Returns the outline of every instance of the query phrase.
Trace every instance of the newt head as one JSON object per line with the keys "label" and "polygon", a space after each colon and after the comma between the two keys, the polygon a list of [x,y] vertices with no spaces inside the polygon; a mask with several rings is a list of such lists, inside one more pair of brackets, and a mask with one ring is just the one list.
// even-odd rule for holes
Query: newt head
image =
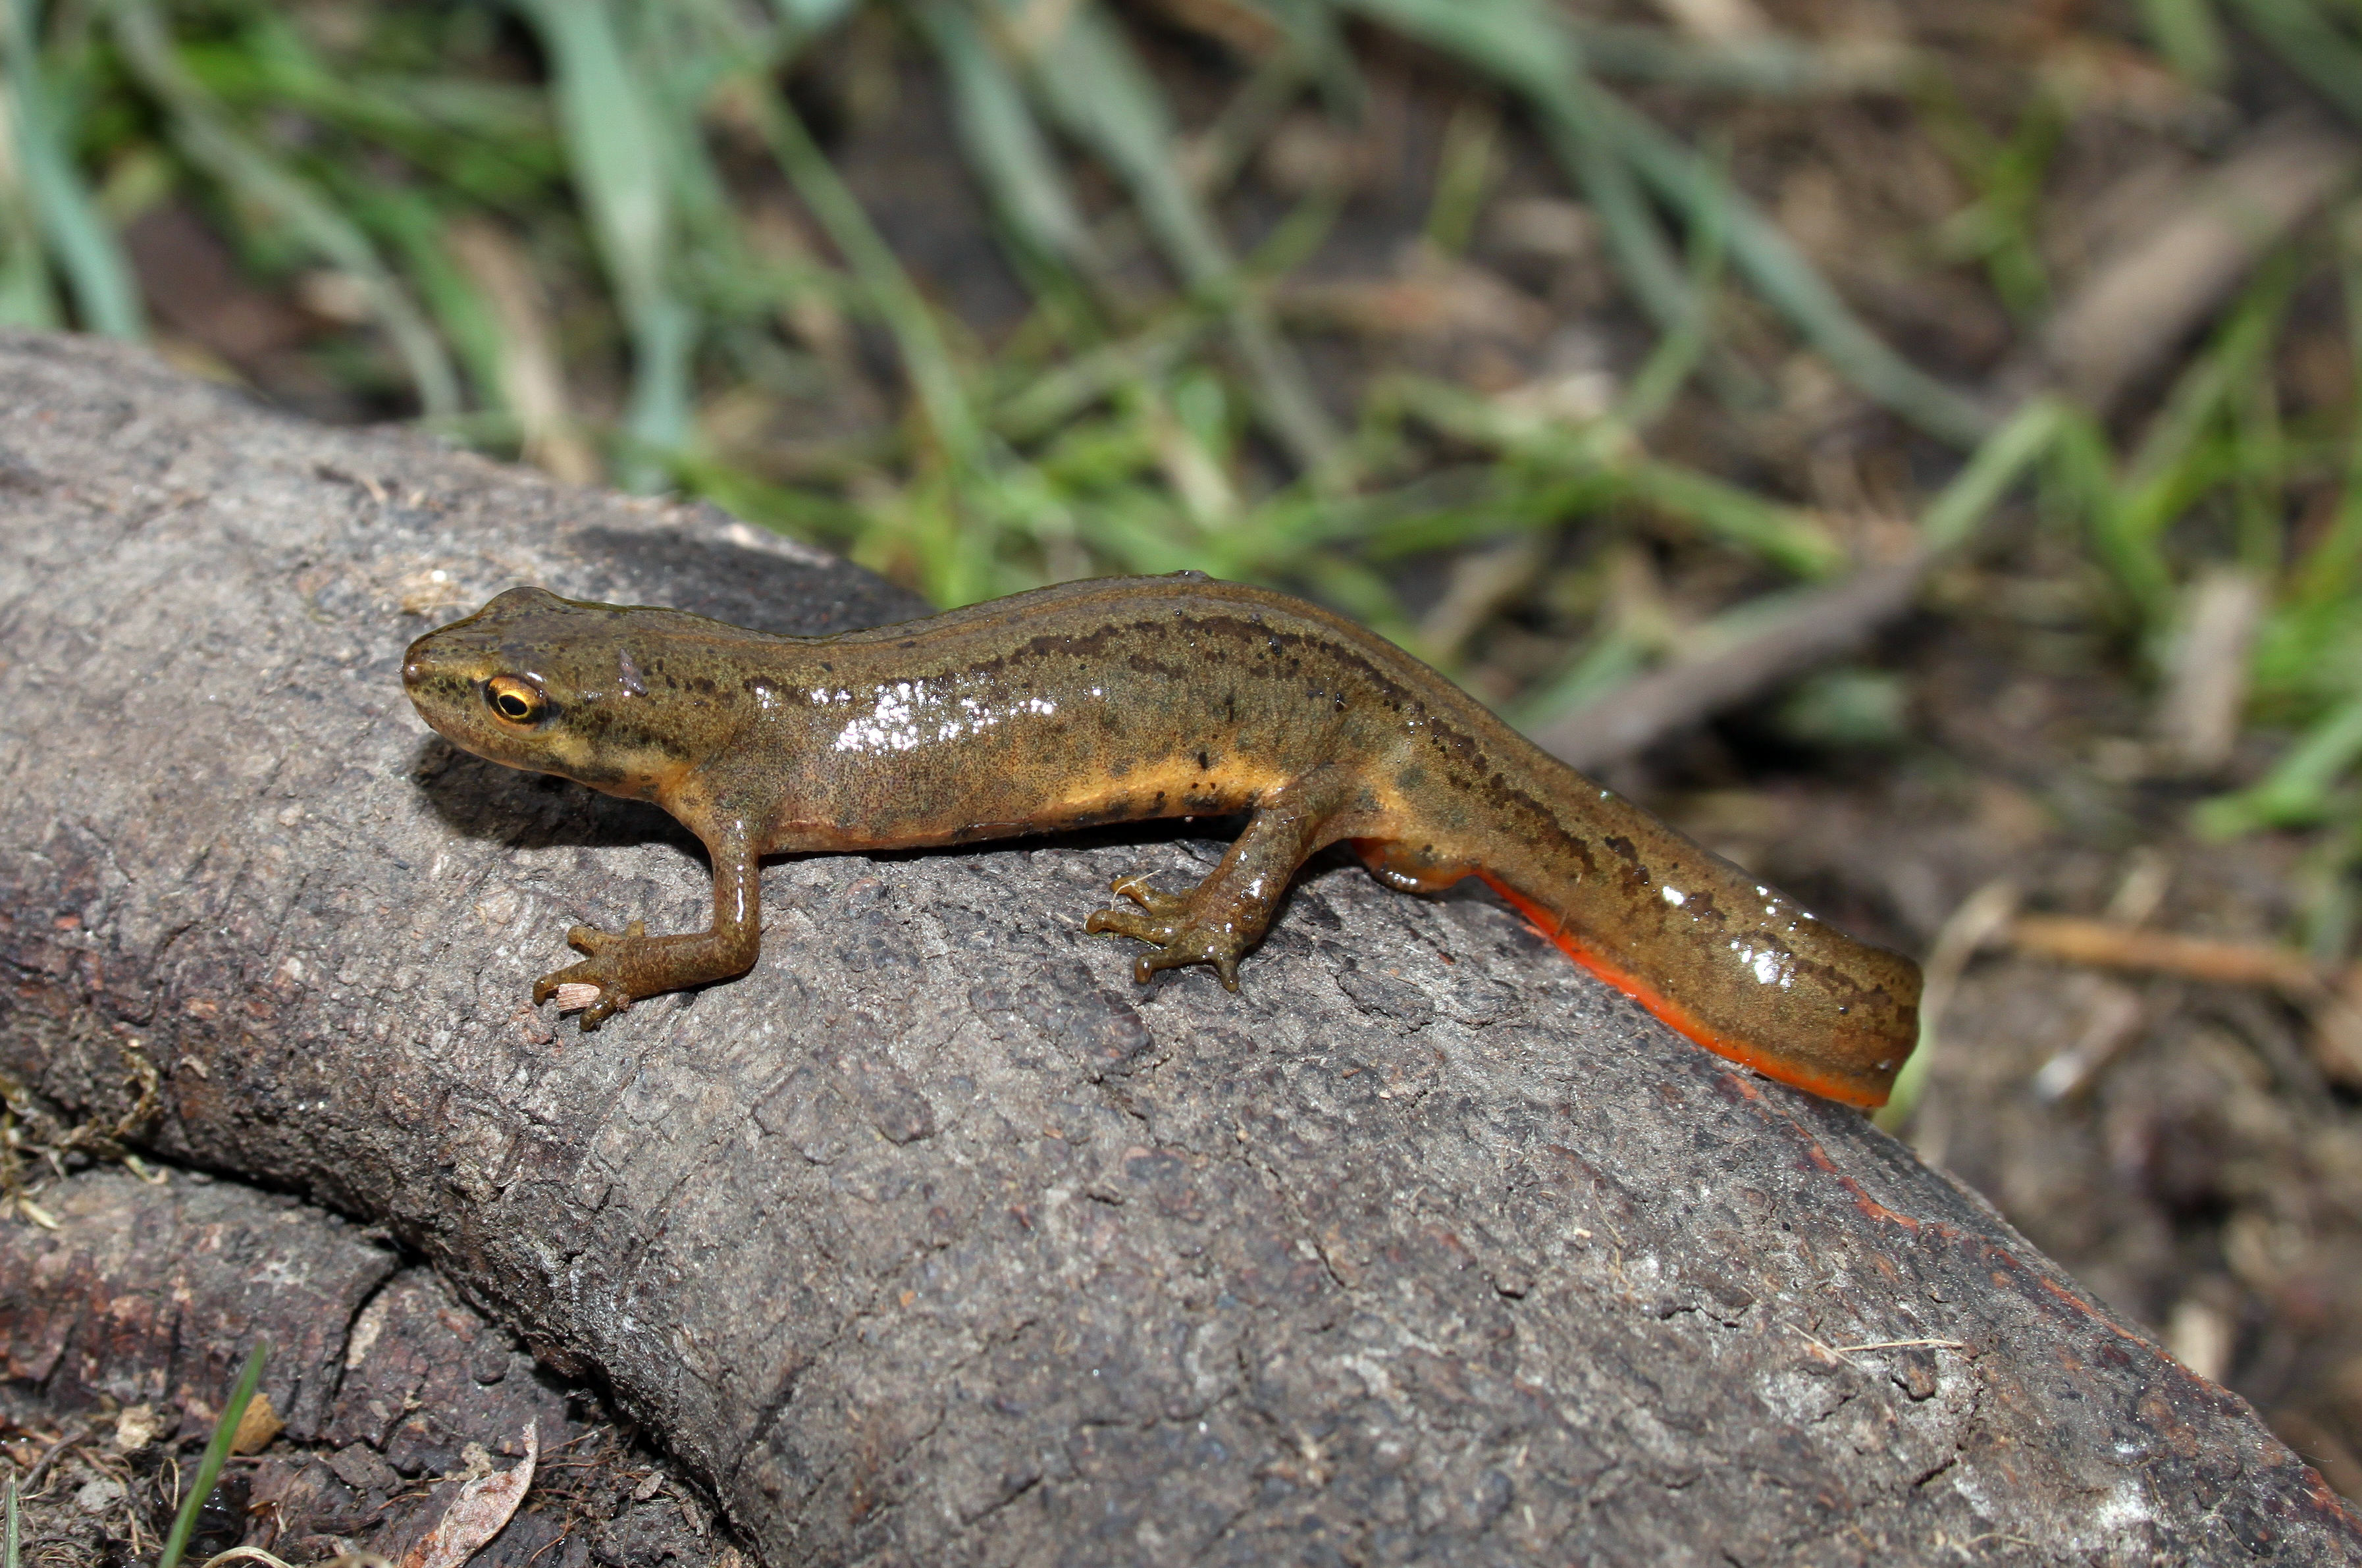
{"label": "newt head", "polygon": [[423,720],[445,737],[472,754],[521,769],[554,774],[627,798],[663,801],[684,776],[729,740],[739,717],[695,689],[685,690],[678,671],[713,641],[759,636],[682,611],[567,600],[537,587],[520,587],[497,596],[474,613],[417,638],[405,652],[402,668],[404,689]]}

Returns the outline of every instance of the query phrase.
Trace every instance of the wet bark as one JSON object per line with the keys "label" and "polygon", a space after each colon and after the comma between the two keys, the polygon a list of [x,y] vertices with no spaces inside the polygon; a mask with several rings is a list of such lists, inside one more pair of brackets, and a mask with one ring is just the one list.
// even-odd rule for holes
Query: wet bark
{"label": "wet bark", "polygon": [[659,814],[458,756],[415,723],[397,687],[397,655],[418,631],[518,581],[576,596],[676,604],[781,631],[821,631],[895,617],[914,606],[874,579],[697,510],[572,490],[400,435],[326,430],[259,412],[122,349],[15,336],[0,359],[0,1066],[71,1113],[119,1112],[129,1040],[163,1072],[163,1109],[145,1138],[164,1157],[268,1183],[390,1229],[560,1371],[595,1374],[702,1482],[768,1562],[1775,1561],[1893,1559],[2362,1561],[2362,1526],[2246,1408],[2092,1300],[1986,1208],[1849,1111],[1755,1078],[1680,1041],[1570,966],[1486,896],[1406,899],[1339,865],[1307,877],[1232,997],[1199,972],[1133,988],[1121,945],[1080,932],[1114,874],[1207,867],[1220,846],[1181,832],[770,865],[763,959],[749,977],[554,1038],[523,1002],[572,922],[701,924],[707,876],[690,841]]}

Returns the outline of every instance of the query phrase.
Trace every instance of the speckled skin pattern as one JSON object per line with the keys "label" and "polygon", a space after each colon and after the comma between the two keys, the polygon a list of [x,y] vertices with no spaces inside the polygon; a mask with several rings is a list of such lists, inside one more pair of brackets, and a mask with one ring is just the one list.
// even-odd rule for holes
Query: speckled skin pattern
{"label": "speckled skin pattern", "polygon": [[1920,972],[1911,960],[1847,936],[1533,745],[1442,677],[1372,634],[1301,601],[1191,574],[1066,583],[903,624],[817,638],[773,636],[670,609],[587,603],[522,587],[412,644],[403,665],[405,689],[426,723],[475,755],[661,805],[705,842],[714,867],[714,920],[708,932],[661,937],[575,926],[568,939],[587,958],[538,982],[536,1002],[566,985],[597,986],[585,1028],[638,998],[743,974],[759,953],[758,860],[763,854],[944,845],[1150,818],[1252,812],[1247,828],[1215,871],[1184,895],[1123,878],[1114,887],[1132,905],[1098,911],[1088,928],[1149,943],[1136,973],[1205,962],[1235,988],[1238,958],[1262,936],[1292,875],[1319,848],[1348,840],[1379,878],[1407,891],[1434,891],[1479,874],[1574,957],[1696,1042],[1783,1080],[1854,1105],[1881,1105],[1915,1040]]}

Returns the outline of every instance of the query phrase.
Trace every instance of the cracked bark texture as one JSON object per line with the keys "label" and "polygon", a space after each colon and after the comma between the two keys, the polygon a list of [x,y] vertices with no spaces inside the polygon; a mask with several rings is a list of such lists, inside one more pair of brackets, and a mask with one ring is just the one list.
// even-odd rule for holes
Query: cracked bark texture
{"label": "cracked bark texture", "polygon": [[[119,1170],[88,1170],[43,1192],[59,1229],[0,1221],[0,1431],[36,1400],[72,1436],[89,1435],[133,1477],[132,1509],[148,1514],[168,1487],[167,1443],[107,1441],[104,1401],[151,1407],[159,1436],[177,1439],[183,1465],[212,1430],[220,1401],[258,1338],[272,1347],[260,1386],[286,1427],[269,1453],[234,1465],[263,1516],[260,1543],[301,1562],[340,1555],[345,1539],[396,1562],[440,1519],[460,1488],[469,1443],[514,1461],[532,1425],[546,1461],[521,1512],[470,1562],[474,1568],[590,1568],[591,1564],[735,1562],[712,1549],[706,1511],[596,1424],[596,1397],[552,1379],[497,1328],[450,1298],[442,1279],[297,1198],[193,1173],[153,1187]],[[74,1535],[128,1533],[123,1515],[73,1507],[53,1471],[34,1501],[25,1535],[29,1562],[119,1562],[101,1549],[73,1553]]]}
{"label": "cracked bark texture", "polygon": [[592,1036],[546,1033],[520,1005],[573,921],[689,930],[705,920],[706,867],[661,814],[455,755],[407,711],[395,661],[416,633],[519,581],[810,633],[897,617],[914,606],[873,579],[696,510],[567,489],[400,434],[326,430],[261,412],[117,348],[18,335],[0,341],[0,1065],[76,1112],[121,1108],[121,1042],[136,1038],[166,1075],[154,1148],[389,1226],[561,1370],[594,1372],[704,1483],[770,1563],[2362,1561],[2357,1520],[2245,1407],[2094,1303],[1986,1208],[1848,1110],[1758,1079],[1682,1042],[1569,965],[1486,896],[1407,899],[1339,865],[1306,877],[1233,997],[1194,970],[1135,988],[1126,946],[1080,932],[1120,871],[1195,875],[1220,845],[1157,832],[955,852],[782,860],[767,868],[764,955],[744,980],[645,1004]]}

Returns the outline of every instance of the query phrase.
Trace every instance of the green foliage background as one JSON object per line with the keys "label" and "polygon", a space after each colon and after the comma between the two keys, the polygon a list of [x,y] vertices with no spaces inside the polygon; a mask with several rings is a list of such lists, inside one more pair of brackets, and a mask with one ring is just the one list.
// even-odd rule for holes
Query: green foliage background
{"label": "green foliage background", "polygon": [[[2283,419],[2270,368],[2301,286],[2331,272],[2362,323],[2362,217],[2311,226],[2260,271],[2181,369],[2160,414],[2130,436],[2047,398],[2014,404],[1947,382],[1878,337],[1704,150],[1639,109],[1628,83],[1673,82],[1734,97],[1846,92],[1859,81],[1943,114],[1940,69],[1904,55],[1869,65],[1777,33],[1718,45],[1585,18],[1541,0],[1237,0],[1264,38],[1220,118],[1191,137],[1138,47],[1138,19],[1097,0],[568,0],[286,7],[256,0],[0,0],[7,156],[0,160],[0,321],[140,337],[150,330],[120,236],[126,221],[173,193],[199,204],[257,279],[312,281],[358,327],[320,352],[354,394],[496,452],[565,452],[634,489],[681,489],[890,572],[947,606],[1080,574],[1194,568],[1314,593],[1451,668],[1461,644],[1427,636],[1403,593],[1405,566],[1615,515],[1738,553],[1757,573],[1707,637],[1776,614],[1783,590],[1853,570],[1854,548],[1815,513],[1652,453],[1651,435],[1682,396],[1761,397],[1727,328],[1743,312],[1964,466],[1919,519],[1927,543],[1959,547],[2021,476],[2036,476],[2043,523],[2086,555],[2135,660],[2162,661],[2195,580],[2226,567],[2262,580],[2270,604],[2251,669],[2251,717],[2286,737],[2276,767],[2199,812],[2207,833],[2305,827],[2335,869],[2356,860],[2362,722],[2362,458],[2353,413]],[[1625,298],[1655,332],[1655,348],[1610,407],[1566,413],[1408,373],[1381,376],[1348,420],[1329,409],[1270,299],[1337,219],[1339,198],[1315,193],[1249,251],[1229,239],[1209,194],[1283,110],[1307,102],[1350,121],[1361,96],[1354,38],[1394,35],[1454,64],[1486,111],[1455,121],[1434,190],[1427,238],[1440,256],[1462,245],[1495,165],[1501,105],[1537,137],[1595,218]],[[1032,314],[988,352],[912,282],[781,84],[846,28],[882,25],[925,54]],[[2196,91],[2231,91],[2239,51],[2259,51],[2348,118],[2362,117],[2362,37],[2348,6],[2318,0],[2144,0],[2131,39]],[[1975,200],[1930,240],[2029,319],[2048,304],[2034,214],[2058,141],[2058,115],[2037,89],[2018,128],[1997,136],[1956,115],[1949,135]],[[841,366],[847,320],[889,346],[903,400],[876,428],[772,462],[733,431],[767,397],[823,395]],[[520,380],[515,325],[458,255],[490,224],[552,297],[556,365],[624,367],[612,409],[553,415]],[[1593,596],[1596,613],[1552,673],[1503,701],[1533,725],[1599,699],[1664,655],[1665,631]],[[822,242],[793,254],[763,240],[741,199],[750,167],[788,188]],[[2334,491],[2330,523],[2299,536],[2295,492]],[[1152,256],[1170,286],[1143,292],[1110,248]]]}

